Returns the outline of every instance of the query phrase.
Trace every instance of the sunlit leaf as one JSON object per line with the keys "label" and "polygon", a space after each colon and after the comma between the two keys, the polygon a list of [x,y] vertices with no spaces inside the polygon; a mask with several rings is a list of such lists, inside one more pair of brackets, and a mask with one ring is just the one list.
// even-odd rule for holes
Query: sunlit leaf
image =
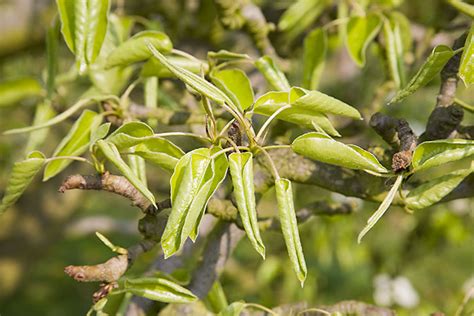
{"label": "sunlit leaf", "polygon": [[171,142],[163,138],[153,138],[144,141],[137,145],[133,153],[135,155],[141,156],[143,158],[169,171],[173,171],[176,165],[179,160],[184,154],[182,150]]}
{"label": "sunlit leaf", "polygon": [[413,154],[412,163],[414,171],[418,171],[462,159],[469,156],[474,155],[474,140],[454,139],[446,139],[444,140],[439,140],[423,142],[417,146]]}
{"label": "sunlit leaf", "polygon": [[471,3],[471,4],[465,2],[461,0],[447,0],[448,3],[461,12],[467,15],[472,18],[474,18],[474,4]]}
{"label": "sunlit leaf", "polygon": [[229,168],[232,178],[232,182],[234,189],[234,195],[242,222],[247,235],[254,249],[265,259],[265,247],[261,238],[258,225],[253,178],[253,155],[249,152],[245,153],[232,153],[229,157]]}
{"label": "sunlit leaf", "polygon": [[228,95],[228,96],[238,107],[242,111],[244,111],[252,105],[254,97],[253,90],[250,81],[246,75],[242,70],[238,69],[224,69],[226,70],[214,71],[211,74],[211,78],[214,84]]}
{"label": "sunlit leaf", "polygon": [[307,274],[307,270],[298,230],[296,215],[294,207],[292,187],[290,181],[286,179],[277,179],[275,182],[275,186],[277,201],[279,212],[279,217],[282,231],[292,266],[302,286],[303,286]]}
{"label": "sunlit leaf", "polygon": [[366,16],[354,16],[349,19],[346,28],[346,44],[351,57],[360,66],[365,65],[366,55],[366,51],[368,47],[372,42],[381,28],[382,20],[378,14],[370,14]]}
{"label": "sunlit leaf", "polygon": [[[56,148],[53,154],[53,157],[62,156],[79,156],[86,151],[90,142],[91,130],[98,127],[101,123],[102,117],[93,111],[85,110],[73,125],[71,129]],[[43,181],[46,181],[59,173],[67,167],[73,160],[62,159],[60,160],[53,160],[46,165],[44,172]]]}
{"label": "sunlit leaf", "polygon": [[110,135],[107,139],[108,142],[112,143],[120,150],[132,147],[146,140],[151,136],[153,136],[154,133],[152,128],[144,122],[135,121],[126,123],[121,126]]}
{"label": "sunlit leaf", "polygon": [[[206,74],[209,69],[209,65],[205,62],[201,60],[196,59],[192,59],[179,56],[166,56],[169,62],[179,67],[187,70],[191,72],[199,75],[202,69]],[[162,78],[175,77],[175,75],[165,66],[155,58],[150,58],[143,66],[141,72],[141,76],[145,77],[156,76]]]}
{"label": "sunlit leaf", "polygon": [[474,83],[474,24],[470,27],[470,31],[466,39],[466,40],[463,52],[459,69],[459,76],[463,81],[467,85]]}
{"label": "sunlit leaf", "polygon": [[134,36],[123,43],[110,53],[108,57],[105,66],[107,68],[118,66],[124,66],[149,59],[152,55],[152,53],[146,44],[149,43],[158,50],[166,53],[172,51],[172,44],[168,36],[164,33],[156,31],[143,31],[134,35]]}
{"label": "sunlit leaf", "polygon": [[403,42],[402,38],[401,29],[398,20],[392,19],[385,19],[383,23],[384,36],[385,40],[385,47],[387,64],[390,76],[396,87],[400,88],[405,85],[405,75],[403,53],[404,55]]}
{"label": "sunlit leaf", "polygon": [[306,37],[304,41],[303,70],[303,87],[307,88],[312,90],[317,89],[322,72],[325,62],[326,55],[328,47],[327,38],[326,32],[322,28],[317,28],[309,33]]}
{"label": "sunlit leaf", "polygon": [[346,116],[355,119],[361,119],[361,116],[357,109],[337,99],[318,91],[308,91],[305,95],[297,99],[292,105],[294,108],[298,108],[320,112],[326,114],[333,114],[337,115]]}
{"label": "sunlit leaf", "polygon": [[430,55],[407,85],[407,86],[400,90],[394,98],[389,102],[392,103],[399,102],[401,101],[431,81],[434,77],[438,75],[441,70],[448,61],[453,55],[452,49],[445,45],[441,45],[434,48]]}
{"label": "sunlit leaf", "polygon": [[0,215],[4,213],[7,209],[17,201],[26,189],[33,179],[36,174],[42,167],[45,161],[45,158],[43,154],[37,151],[34,151],[29,154],[25,160],[15,163],[12,170],[4,195],[0,204]]}
{"label": "sunlit leaf", "polygon": [[273,60],[268,56],[264,56],[255,61],[256,68],[260,71],[268,82],[275,90],[282,91],[287,91],[291,88],[286,77],[282,71],[278,68]]}
{"label": "sunlit leaf", "polygon": [[246,54],[237,53],[225,50],[220,50],[217,52],[211,52],[213,51],[208,52],[208,58],[213,59],[217,59],[227,61],[231,60],[235,60],[250,59],[250,56]]}
{"label": "sunlit leaf", "polygon": [[132,293],[138,296],[144,297],[151,300],[169,303],[188,303],[196,300],[197,299],[195,295],[185,288],[167,279],[155,277],[148,278],[126,279],[124,283],[124,291]]}
{"label": "sunlit leaf", "polygon": [[349,145],[336,141],[328,136],[321,133],[313,132],[300,136],[293,141],[292,148],[295,152],[311,159],[347,168],[365,170],[384,173],[388,172],[388,170],[384,168],[372,154],[354,145]]}

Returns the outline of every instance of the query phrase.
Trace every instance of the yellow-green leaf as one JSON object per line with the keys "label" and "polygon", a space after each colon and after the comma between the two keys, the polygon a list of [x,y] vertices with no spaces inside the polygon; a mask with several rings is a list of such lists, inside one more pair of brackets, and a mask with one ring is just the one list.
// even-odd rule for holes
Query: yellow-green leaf
{"label": "yellow-green leaf", "polygon": [[470,27],[470,31],[466,39],[466,40],[461,60],[459,71],[459,76],[467,86],[474,83],[474,24]]}
{"label": "yellow-green leaf", "polygon": [[355,62],[360,66],[364,66],[366,58],[366,51],[371,42],[373,41],[380,29],[382,24],[382,20],[378,14],[370,14],[366,16],[354,16],[349,19],[346,28],[346,44],[350,55]]}
{"label": "yellow-green leaf", "polygon": [[328,47],[327,34],[322,28],[316,28],[307,35],[304,41],[303,70],[303,87],[313,90],[317,89],[324,65]]}
{"label": "yellow-green leaf", "polygon": [[230,99],[235,103],[242,113],[253,104],[254,95],[252,87],[250,81],[246,75],[242,70],[238,69],[224,69],[226,70],[214,71],[211,74],[211,79],[214,84],[220,89],[225,92]]}
{"label": "yellow-green leaf", "polygon": [[450,162],[462,159],[469,156],[474,155],[474,140],[454,139],[446,139],[444,140],[439,140],[423,142],[417,146],[413,154],[412,165],[415,171],[426,169]]}
{"label": "yellow-green leaf", "polygon": [[168,303],[189,303],[197,299],[195,295],[185,288],[167,279],[158,277],[150,277],[148,278],[126,279],[123,286],[124,291],[129,292],[135,295],[147,298],[148,299]]}
{"label": "yellow-green leaf", "polygon": [[264,56],[255,61],[255,65],[257,69],[261,72],[267,81],[275,90],[282,91],[286,91],[290,90],[290,86],[286,77],[283,72],[279,69],[273,60],[268,56]]}
{"label": "yellow-green leaf", "polygon": [[43,90],[41,86],[37,80],[30,78],[21,79],[6,81],[0,83],[0,107],[14,105],[25,98],[39,96],[43,95]]}

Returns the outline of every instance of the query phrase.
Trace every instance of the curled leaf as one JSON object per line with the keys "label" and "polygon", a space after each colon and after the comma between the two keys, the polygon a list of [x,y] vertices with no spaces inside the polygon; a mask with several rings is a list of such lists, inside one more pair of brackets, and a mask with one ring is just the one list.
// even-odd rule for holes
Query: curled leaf
{"label": "curled leaf", "polygon": [[195,295],[185,288],[167,279],[158,277],[148,278],[126,279],[124,283],[123,290],[130,293],[156,301],[168,303],[188,303],[196,300],[197,299]]}

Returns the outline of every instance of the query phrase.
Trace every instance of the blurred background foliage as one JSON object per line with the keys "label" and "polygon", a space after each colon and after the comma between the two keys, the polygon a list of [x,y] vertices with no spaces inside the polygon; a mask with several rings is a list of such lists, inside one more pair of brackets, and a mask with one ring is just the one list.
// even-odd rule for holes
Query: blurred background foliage
{"label": "blurred background foliage", "polygon": [[[356,236],[377,204],[355,200],[358,205],[355,214],[313,218],[301,226],[301,236],[308,267],[308,279],[303,290],[291,271],[282,236],[271,231],[263,234],[268,256],[264,262],[256,255],[246,238],[239,244],[221,279],[224,290],[230,302],[240,300],[258,303],[269,307],[301,301],[314,305],[329,305],[349,298],[392,307],[401,315],[425,315],[439,310],[452,316],[460,304],[468,288],[474,286],[474,201],[465,199],[434,206],[411,215],[396,206],[392,208],[361,245],[356,244]],[[62,196],[56,192],[62,177],[46,183],[35,180],[18,204],[1,217],[0,224],[0,315],[84,315],[89,308],[96,285],[86,284],[79,286],[62,272],[65,265],[102,262],[112,255],[94,236],[95,230],[104,233],[117,244],[128,247],[140,238],[136,226],[141,213],[120,198],[99,192],[70,192]],[[401,104],[388,107],[377,96],[377,91],[386,80],[383,61],[378,57],[381,53],[375,45],[369,47],[366,66],[360,69],[352,62],[337,36],[332,36],[326,64],[320,84],[321,90],[358,107],[365,116],[366,120],[350,132],[340,129],[343,135],[350,135],[350,142],[365,146],[378,145],[383,142],[367,125],[367,117],[377,111],[407,119],[416,132],[422,132],[436,99],[439,83],[437,79]],[[217,23],[215,6],[211,0],[150,1],[121,1],[113,3],[148,28],[164,30],[178,48],[205,59],[208,50],[224,49],[258,55],[248,36],[240,32],[226,31]],[[4,1],[0,2],[0,26],[16,17],[16,28],[0,27],[0,77],[0,81],[30,77],[43,78],[46,63],[45,46],[42,36],[54,17],[55,8],[52,1]],[[377,5],[391,9],[396,7],[411,20],[415,48],[406,57],[409,73],[413,74],[422,59],[433,45],[443,43],[450,45],[460,32],[455,26],[467,22],[445,0],[371,0]],[[303,36],[299,35],[290,41],[281,32],[275,31],[269,35],[279,55],[288,63],[286,68],[291,83],[297,85],[302,73],[301,57]],[[0,107],[0,130],[4,131],[31,122],[38,101],[33,97],[9,106]],[[0,188],[5,188],[10,166],[24,154],[27,135],[0,138]],[[298,185],[295,198],[297,208],[318,200],[339,200],[342,196],[311,186]],[[268,21],[276,24],[291,1],[258,0],[254,2],[260,6]],[[64,121],[49,132],[43,151],[50,154],[72,123]],[[149,179],[158,196],[165,197],[168,191],[168,175],[156,169],[151,169]],[[64,73],[73,61],[73,57],[62,42],[59,57],[59,70]],[[270,191],[260,200],[259,209],[265,212],[275,212],[274,192]],[[153,258],[152,252],[140,259],[128,274],[133,275],[144,271]],[[474,100],[474,92],[460,84],[457,96],[465,101]],[[310,25],[321,25],[336,17],[337,12],[331,10]],[[181,101],[170,89],[169,100],[159,100],[171,108]],[[445,174],[460,165],[469,166],[468,160],[438,171]],[[466,113],[465,126],[474,124],[472,114]],[[364,6],[369,0],[352,0]],[[79,171],[73,164],[68,173]],[[474,312],[473,303],[464,310]]]}

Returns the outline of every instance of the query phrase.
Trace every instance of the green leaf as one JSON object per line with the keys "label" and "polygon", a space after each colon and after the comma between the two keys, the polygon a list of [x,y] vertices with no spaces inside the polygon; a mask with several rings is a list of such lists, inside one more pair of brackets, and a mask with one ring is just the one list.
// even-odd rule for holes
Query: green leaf
{"label": "green leaf", "polygon": [[29,132],[48,127],[54,125],[63,121],[72,115],[80,109],[86,106],[93,101],[101,101],[109,99],[113,99],[117,97],[107,95],[105,96],[94,96],[82,99],[81,99],[69,108],[63,112],[49,120],[45,122],[40,124],[27,127],[9,130],[3,133],[6,135],[22,133]]}
{"label": "green leaf", "polygon": [[417,146],[413,154],[412,164],[414,171],[418,171],[462,159],[469,156],[474,155],[474,140],[454,139],[446,139],[444,140],[439,140],[423,142]]}
{"label": "green leaf", "polygon": [[390,22],[391,20],[394,25],[398,25],[400,33],[402,44],[403,49],[404,53],[411,52],[413,44],[413,39],[411,31],[411,27],[409,19],[402,13],[398,11],[394,11],[389,13],[389,16]]}
{"label": "green leaf", "polygon": [[58,52],[59,30],[58,23],[55,23],[55,25],[49,28],[48,28],[46,36],[47,65],[46,81],[46,85],[47,95],[49,99],[51,99],[55,88],[55,81],[57,72],[58,64]]}
{"label": "green leaf", "polygon": [[211,52],[213,51],[208,52],[208,58],[211,59],[221,60],[228,61],[238,60],[247,59],[251,59],[249,55],[232,52],[225,50],[220,50],[217,52]]}
{"label": "green leaf", "polygon": [[60,18],[62,24],[61,31],[66,42],[71,51],[75,54],[78,67],[80,74],[84,72],[89,64],[94,62],[99,53],[106,34],[108,21],[107,18],[110,6],[109,0],[56,0],[58,6]]}
{"label": "green leaf", "polygon": [[406,206],[412,210],[417,210],[425,208],[434,204],[441,200],[460,184],[468,175],[474,171],[474,168],[458,170],[449,174],[433,179],[422,184],[410,191],[405,200]]}
{"label": "green leaf", "polygon": [[170,181],[172,209],[164,232],[162,236],[161,242],[165,257],[166,258],[180,250],[189,235],[194,239],[197,237],[197,230],[208,201],[216,189],[220,182],[224,180],[228,165],[227,158],[225,154],[220,155],[214,159],[210,159],[213,152],[207,148],[199,148],[188,153],[181,158],[177,164]]}
{"label": "green leaf", "polygon": [[265,247],[261,238],[258,225],[253,177],[253,158],[252,153],[247,152],[245,153],[233,153],[229,155],[229,168],[234,189],[234,195],[242,222],[243,226],[250,241],[255,250],[265,259]]}
{"label": "green leaf", "polygon": [[277,179],[275,182],[275,186],[277,201],[279,212],[279,218],[281,223],[281,227],[291,263],[302,286],[303,286],[307,274],[307,270],[298,230],[296,215],[294,208],[292,187],[290,181],[286,179]]}
{"label": "green leaf", "polygon": [[360,243],[362,239],[378,221],[382,217],[386,211],[390,206],[398,190],[401,185],[403,179],[403,175],[399,175],[396,180],[394,184],[385,198],[378,208],[368,220],[367,224],[358,236],[358,243]]}
{"label": "green leaf", "polygon": [[[130,154],[127,158],[128,158],[128,164],[133,172],[143,184],[147,187],[148,187],[147,182],[147,177],[145,159],[137,155]],[[131,153],[133,153],[134,149],[135,148],[131,149]]]}
{"label": "green leaf", "polygon": [[104,244],[106,246],[112,251],[116,253],[124,255],[128,254],[128,250],[119,246],[115,245],[106,237],[100,233],[99,232],[95,232],[96,235]]}
{"label": "green leaf", "polygon": [[260,71],[271,86],[275,89],[279,91],[286,91],[290,90],[290,86],[286,77],[282,71],[278,68],[273,60],[268,56],[264,56],[255,61],[256,68]]}
{"label": "green leaf", "polygon": [[178,78],[195,90],[200,93],[213,100],[219,103],[219,104],[226,103],[236,109],[236,105],[228,98],[226,94],[204,79],[197,75],[168,61],[166,57],[156,50],[150,42],[148,45],[149,50],[153,53],[154,57],[160,61],[171,72]]}
{"label": "green leaf", "polygon": [[246,75],[242,70],[238,69],[227,69],[219,71],[213,71],[211,74],[211,79],[214,84],[220,89],[226,93],[227,95],[240,110],[242,112],[249,108],[253,104],[254,96],[253,90],[250,81]]}
{"label": "green leaf", "polygon": [[109,122],[102,124],[101,125],[91,129],[90,144],[91,145],[95,144],[96,141],[100,139],[103,139],[108,133],[110,129],[111,123]]}
{"label": "green leaf", "polygon": [[124,290],[138,296],[144,297],[151,300],[169,303],[187,303],[195,301],[197,297],[187,289],[167,279],[155,277],[148,278],[126,279],[124,283]]}
{"label": "green leaf", "polygon": [[459,71],[459,76],[463,81],[467,85],[474,83],[474,24],[472,24],[468,35],[466,39],[465,45],[463,51]]}
{"label": "green leaf", "polygon": [[371,42],[374,40],[380,29],[382,24],[382,20],[378,14],[370,14],[366,16],[354,16],[349,19],[346,28],[346,45],[349,53],[353,60],[360,66],[364,66],[366,59],[366,51]]}
{"label": "green leaf", "polygon": [[372,154],[354,145],[347,145],[336,141],[328,136],[321,133],[314,132],[301,135],[293,141],[292,148],[295,152],[311,159],[335,165],[352,169],[366,170],[383,173],[387,173],[389,171],[384,168]]}
{"label": "green leaf", "polygon": [[30,78],[20,79],[7,81],[0,83],[0,107],[14,105],[24,99],[29,97],[40,96],[43,94],[43,90],[41,86],[37,80]]}
{"label": "green leaf", "polygon": [[[102,116],[98,116],[96,112],[85,110],[73,125],[71,129],[56,148],[52,157],[65,156],[80,156],[86,151],[90,142],[91,130],[97,128],[100,124],[102,120]],[[67,167],[73,161],[68,159],[63,159],[59,160],[53,160],[46,165],[44,172],[43,181],[46,181],[59,173]]]}
{"label": "green leaf", "polygon": [[[202,69],[205,74],[209,71],[209,65],[205,62],[201,60],[196,59],[192,59],[179,56],[166,56],[169,62],[177,66],[187,70],[195,74],[200,74]],[[162,78],[166,78],[175,77],[175,75],[166,67],[155,58],[150,58],[143,66],[140,75],[144,77],[148,77],[155,76]]]}
{"label": "green leaf", "polygon": [[97,146],[102,152],[107,159],[114,164],[117,168],[129,181],[135,188],[139,191],[156,207],[155,203],[155,199],[153,195],[147,188],[145,184],[137,177],[129,166],[123,161],[117,148],[114,144],[103,140],[98,140],[96,144]]}
{"label": "green leaf", "polygon": [[474,5],[466,3],[461,0],[447,0],[448,3],[461,12],[467,15],[472,18],[474,18]]}
{"label": "green leaf", "polygon": [[146,44],[149,43],[158,50],[166,53],[171,51],[173,47],[171,41],[168,36],[164,33],[156,31],[143,31],[136,34],[131,38],[123,43],[111,52],[107,58],[105,68],[109,68],[119,66],[126,66],[130,64],[149,59],[152,55],[152,53]]}
{"label": "green leaf", "polygon": [[[33,126],[41,124],[47,121],[53,117],[56,113],[50,101],[46,100],[43,102],[39,103],[36,107],[34,119],[32,124]],[[43,144],[48,134],[49,129],[44,129],[42,130],[38,130],[34,132],[30,133],[26,147],[25,152],[28,153],[36,149]]]}
{"label": "green leaf", "polygon": [[398,89],[405,85],[405,80],[404,61],[403,56],[404,52],[402,39],[401,34],[401,29],[398,20],[392,19],[385,19],[383,25],[384,34],[385,38],[385,47],[388,70],[391,78],[395,84]]}
{"label": "green leaf", "polygon": [[45,161],[45,158],[43,154],[37,151],[34,151],[29,154],[25,160],[15,163],[12,170],[5,193],[0,204],[0,215],[4,213],[7,209],[17,201],[26,189],[33,179],[36,174],[42,167]]}
{"label": "green leaf", "polygon": [[311,26],[316,19],[320,16],[323,11],[331,2],[330,0],[297,0],[283,13],[278,24],[278,29],[284,32],[290,42]]}
{"label": "green leaf", "polygon": [[234,302],[229,305],[223,310],[219,312],[218,316],[240,316],[246,306],[246,303],[242,301],[236,301],[238,302]]}
{"label": "green leaf", "polygon": [[453,55],[452,49],[445,45],[441,45],[435,47],[428,58],[423,64],[415,75],[410,81],[406,87],[399,91],[396,95],[389,103],[394,103],[399,102],[415,92],[415,91],[424,86],[428,83],[441,71],[444,66]]}
{"label": "green leaf", "polygon": [[173,171],[176,165],[179,160],[184,154],[182,150],[178,147],[168,140],[163,138],[151,138],[153,139],[148,139],[142,142],[135,147],[133,154],[141,157],[169,171]]}
{"label": "green leaf", "polygon": [[322,28],[316,28],[305,37],[304,44],[303,67],[303,87],[313,90],[317,89],[322,72],[324,67],[328,46],[327,34]]}
{"label": "green leaf", "polygon": [[[324,131],[333,136],[340,136],[329,120],[323,113],[307,109],[290,107],[277,115],[277,118],[286,121],[303,126],[307,128],[313,128],[313,122],[324,130]],[[254,113],[270,116],[282,107],[283,107],[291,103],[291,93],[285,92],[269,92],[258,98],[254,105]],[[292,89],[292,92],[297,90]]]}
{"label": "green leaf", "polygon": [[135,121],[133,122],[129,122],[124,124],[111,134],[107,139],[108,142],[112,143],[120,150],[132,147],[137,145],[143,142],[149,138],[149,137],[154,135],[153,129],[144,122]]}
{"label": "green leaf", "polygon": [[324,114],[333,114],[337,115],[346,116],[355,119],[362,119],[361,115],[358,110],[351,106],[337,99],[327,95],[318,91],[308,91],[307,94],[297,99],[292,105],[293,107],[298,108],[320,112]]}

